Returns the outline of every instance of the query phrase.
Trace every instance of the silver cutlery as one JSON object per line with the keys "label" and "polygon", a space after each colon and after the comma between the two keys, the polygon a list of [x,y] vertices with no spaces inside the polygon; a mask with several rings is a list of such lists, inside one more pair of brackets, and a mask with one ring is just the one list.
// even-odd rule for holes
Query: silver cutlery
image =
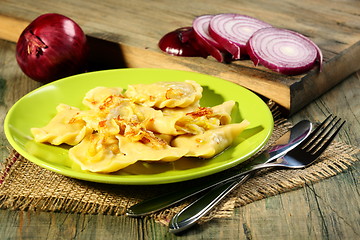
{"label": "silver cutlery", "polygon": [[[252,167],[252,170],[268,167],[300,168],[306,167],[315,162],[319,156],[323,153],[333,140],[345,122],[340,119],[336,121],[337,117],[335,116],[334,118],[330,115],[311,133],[309,137],[296,147],[283,156],[274,161],[261,164]],[[169,231],[173,233],[179,233],[193,226],[200,218],[206,214],[230,192],[235,188],[244,182],[254,174],[248,174],[238,179],[232,180],[217,186],[201,197],[183,209],[172,218],[169,225]],[[331,118],[333,119],[329,123],[325,125]]]}
{"label": "silver cutlery", "polygon": [[241,168],[240,172],[229,177],[229,176],[218,177],[203,184],[182,190],[164,194],[154,198],[136,204],[127,209],[127,216],[135,217],[142,216],[158,211],[202,192],[227,181],[237,179],[241,176],[253,170],[253,167],[261,163],[272,161],[278,158],[298,145],[310,134],[312,127],[311,121],[303,120],[298,123],[286,133],[276,141],[274,145],[270,149],[265,151],[249,163]]}

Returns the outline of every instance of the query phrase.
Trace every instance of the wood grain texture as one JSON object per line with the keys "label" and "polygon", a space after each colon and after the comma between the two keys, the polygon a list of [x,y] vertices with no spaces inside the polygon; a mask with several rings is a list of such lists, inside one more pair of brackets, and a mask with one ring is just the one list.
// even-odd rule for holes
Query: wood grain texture
{"label": "wood grain texture", "polygon": [[[1,239],[164,239],[181,239],[185,240],[212,239],[358,239],[360,235],[359,221],[360,203],[359,183],[360,175],[360,163],[358,162],[343,173],[315,184],[308,184],[303,188],[255,202],[236,210],[232,217],[224,219],[216,219],[196,227],[178,237],[167,232],[167,228],[147,217],[142,219],[135,219],[122,216],[89,215],[46,212],[0,210],[0,233]],[[355,146],[360,146],[360,110],[359,106],[360,96],[360,72],[354,74],[324,95],[293,116],[289,121],[296,122],[305,118],[315,122],[321,121],[330,113],[338,115],[347,120],[345,127],[340,133],[338,139]],[[10,42],[0,40],[0,116],[1,126],[7,110],[21,97],[33,89],[37,88],[40,84],[24,76],[16,63],[14,56],[15,44]],[[7,149],[9,145],[6,140],[2,128],[0,128],[0,163],[8,154]]]}
{"label": "wood grain texture", "polygon": [[[123,0],[105,0],[100,3],[94,0],[84,1],[24,0],[20,3],[15,0],[10,0],[1,3],[0,14],[0,38],[16,42],[21,27],[13,28],[11,26],[24,26],[24,22],[29,22],[41,14],[48,12],[57,12],[70,17],[80,24],[88,36],[105,42],[116,43],[120,46],[111,45],[120,55],[117,61],[127,67],[137,67],[168,68],[198,72],[213,75],[237,83],[279,103],[291,114],[297,111],[360,68],[360,30],[359,26],[360,16],[357,11],[360,7],[360,2],[355,0],[337,1],[318,0],[314,1],[309,0],[301,1],[289,0],[268,2],[263,0],[249,1],[236,1],[230,0],[205,2],[201,1],[173,1],[169,0],[155,1],[136,0],[131,2]],[[210,57],[208,59],[171,57],[161,52],[157,46],[158,41],[164,34],[177,28],[190,25],[195,17],[204,14],[215,14],[223,12],[233,12],[249,15],[270,23],[277,27],[285,28],[297,31],[307,36],[317,43],[323,52],[325,60],[323,72],[319,73],[316,68],[306,74],[291,77],[278,74],[261,67],[254,67],[251,61],[237,61],[230,64],[220,64]],[[115,67],[120,65],[111,63],[110,67]]]}

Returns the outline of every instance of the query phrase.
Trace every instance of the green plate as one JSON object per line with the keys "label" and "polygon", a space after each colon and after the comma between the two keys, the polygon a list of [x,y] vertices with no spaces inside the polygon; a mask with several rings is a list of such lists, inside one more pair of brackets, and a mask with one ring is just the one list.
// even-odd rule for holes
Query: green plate
{"label": "green plate", "polygon": [[[214,77],[197,73],[183,71],[160,69],[143,69],[122,69],[94,72],[77,75],[62,79],[43,86],[31,92],[19,100],[9,111],[5,119],[4,128],[7,139],[16,151],[32,162],[44,168],[72,178],[103,183],[137,185],[160,184],[170,183],[194,179],[216,173],[232,167],[248,159],[263,147],[269,139],[273,129],[273,120],[272,115],[268,107],[260,98],[250,91],[236,84]],[[243,133],[239,135],[234,144],[218,155],[210,159],[196,159],[186,158],[170,163],[153,163],[139,162],[121,171],[110,174],[95,173],[83,171],[68,158],[68,149],[64,146],[52,146],[47,144],[35,143],[30,132],[30,128],[45,126],[56,113],[56,107],[60,102],[83,109],[81,101],[87,91],[97,86],[114,87],[118,86],[126,89],[129,84],[146,83],[151,83],[159,81],[184,81],[193,80],[201,84],[204,90],[201,106],[211,106],[219,104],[227,100],[236,100],[237,106],[232,114],[233,122],[239,122],[246,118],[251,124]]]}

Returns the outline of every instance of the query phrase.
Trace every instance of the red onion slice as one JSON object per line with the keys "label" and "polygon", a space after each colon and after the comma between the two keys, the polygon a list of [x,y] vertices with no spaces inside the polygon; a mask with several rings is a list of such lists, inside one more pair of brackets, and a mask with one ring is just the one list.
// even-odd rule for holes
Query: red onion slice
{"label": "red onion slice", "polygon": [[194,19],[193,23],[193,27],[197,41],[203,46],[210,55],[214,57],[217,61],[222,62],[227,61],[227,53],[223,46],[221,45],[212,38],[209,33],[209,27],[210,21],[213,17],[213,15],[203,15]]}
{"label": "red onion slice", "polygon": [[323,59],[321,51],[316,44],[306,37],[296,32],[284,29],[269,27],[257,31],[252,35],[247,44],[248,52],[249,56],[256,66],[260,64],[274,71],[288,75],[294,75],[301,74],[312,69],[318,60],[321,66]]}
{"label": "red onion slice", "polygon": [[227,13],[215,15],[211,20],[209,26],[209,32],[210,36],[223,46],[224,48],[232,54],[234,59],[240,59],[242,55],[246,55],[246,44],[248,40],[254,32],[262,28],[271,27],[271,25],[258,19],[254,18],[244,15]]}
{"label": "red onion slice", "polygon": [[213,17],[215,15],[203,15],[194,19],[193,24],[193,28],[196,34],[197,34],[202,37],[201,38],[206,40],[208,42],[213,46],[220,50],[224,50],[223,46],[221,45],[212,38],[209,33],[209,27],[210,21]]}

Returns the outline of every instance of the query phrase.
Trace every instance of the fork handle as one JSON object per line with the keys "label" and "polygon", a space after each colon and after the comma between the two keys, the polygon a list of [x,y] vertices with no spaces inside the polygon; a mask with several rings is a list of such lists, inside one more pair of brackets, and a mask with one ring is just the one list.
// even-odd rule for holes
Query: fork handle
{"label": "fork handle", "polygon": [[173,233],[178,233],[183,231],[189,228],[196,223],[199,219],[205,215],[211,210],[229,193],[234,189],[248,180],[254,173],[250,173],[242,176],[234,180],[229,181],[219,185],[212,189],[207,193],[183,209],[172,218],[169,225],[169,231]]}

